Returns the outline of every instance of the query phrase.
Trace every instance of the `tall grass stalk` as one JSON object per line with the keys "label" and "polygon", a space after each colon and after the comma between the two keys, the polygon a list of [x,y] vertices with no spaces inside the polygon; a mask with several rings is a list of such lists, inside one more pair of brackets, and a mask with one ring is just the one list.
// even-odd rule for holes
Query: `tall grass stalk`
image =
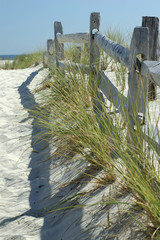
{"label": "tall grass stalk", "polygon": [[[110,156],[110,152],[111,138],[107,132],[102,132],[100,125],[95,115],[93,105],[93,99],[91,96],[94,90],[90,88],[88,82],[89,81],[88,77],[80,72],[78,74],[74,71],[68,72],[65,76],[58,70],[56,70],[53,76],[53,82],[51,79],[48,84],[50,85],[49,94],[45,102],[45,105],[39,111],[40,115],[37,119],[39,124],[44,124],[45,128],[48,129],[48,136],[56,136],[59,141],[61,142],[62,150],[68,149],[74,154],[79,153],[83,155],[87,160],[95,166],[106,169],[108,173],[108,177],[114,178],[113,168],[112,163]],[[105,120],[101,115],[101,120],[105,125]],[[111,120],[110,122],[108,117],[108,124],[112,125]]]}
{"label": "tall grass stalk", "polygon": [[[89,76],[82,72],[70,68],[65,74],[56,68],[47,81],[46,85],[49,86],[48,91],[41,107],[36,110],[36,118],[37,124],[42,125],[48,130],[47,134],[51,141],[55,135],[61,147],[62,152],[66,150],[71,151],[73,155],[77,153],[85,157],[85,159],[95,167],[103,169],[106,173],[107,179],[113,181],[119,178],[132,193],[134,197],[136,205],[141,207],[147,215],[149,219],[149,225],[153,230],[152,239],[159,239],[160,231],[159,232],[160,220],[160,180],[159,173],[156,168],[154,163],[156,162],[159,168],[159,158],[154,147],[151,142],[145,142],[145,149],[141,124],[137,117],[134,123],[134,129],[132,129],[132,141],[129,142],[126,136],[127,129],[124,126],[131,128],[127,111],[124,119],[125,125],[122,122],[115,108],[112,105],[112,116],[110,113],[111,109],[106,106],[107,102],[102,98],[98,97],[97,92],[89,82]],[[124,78],[125,70],[115,66],[117,79],[122,84],[125,80]],[[97,82],[99,80],[97,75]],[[158,124],[157,129],[158,132]]]}

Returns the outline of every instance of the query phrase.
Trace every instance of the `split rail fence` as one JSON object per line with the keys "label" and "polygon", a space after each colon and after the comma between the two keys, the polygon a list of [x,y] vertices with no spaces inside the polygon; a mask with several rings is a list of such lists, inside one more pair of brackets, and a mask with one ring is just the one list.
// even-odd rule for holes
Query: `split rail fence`
{"label": "split rail fence", "polygon": [[[142,17],[142,26],[134,28],[130,45],[130,50],[104,36],[99,32],[100,24],[100,13],[91,13],[90,18],[90,26],[89,33],[63,34],[63,30],[61,22],[54,22],[54,40],[50,39],[47,42],[47,52],[44,53],[43,62],[45,67],[50,67],[55,66],[63,70],[70,67],[81,68],[85,69],[87,73],[92,73],[92,78],[96,80],[95,74],[99,76],[99,88],[108,100],[112,102],[113,104],[126,119],[128,119],[129,124],[127,136],[129,142],[131,142],[133,137],[135,121],[142,119],[144,124],[147,99],[148,100],[156,100],[156,87],[160,85],[160,74],[159,49],[158,43],[159,21],[158,17]],[[100,59],[100,48],[113,59],[129,69],[128,79],[128,97],[123,96],[104,73],[100,71],[99,67]],[[64,43],[68,42],[89,45],[89,51],[90,61],[89,66],[76,63],[72,63],[64,60]],[[159,142],[156,142],[144,133],[145,140],[150,140],[156,145],[157,151],[160,154]]]}

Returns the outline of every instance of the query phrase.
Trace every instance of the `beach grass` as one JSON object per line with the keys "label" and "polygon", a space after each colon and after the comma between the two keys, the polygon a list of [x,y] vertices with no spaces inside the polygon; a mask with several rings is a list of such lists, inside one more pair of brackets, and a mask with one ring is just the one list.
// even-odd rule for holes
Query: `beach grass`
{"label": "beach grass", "polygon": [[6,62],[2,68],[5,69],[22,69],[27,68],[33,65],[38,64],[42,62],[42,58],[43,54],[42,51],[38,51],[33,53],[28,54],[24,54],[16,56],[14,60],[10,63],[10,61],[6,61]]}
{"label": "beach grass", "polygon": [[[61,153],[67,151],[71,152],[71,157],[78,153],[85,158],[94,168],[103,170],[106,174],[105,183],[111,183],[115,181],[121,182],[122,185],[131,192],[134,198],[133,202],[135,206],[140,207],[148,220],[142,224],[139,221],[139,225],[146,231],[150,239],[154,239],[158,240],[160,236],[160,185],[159,168],[159,157],[156,150],[156,146],[150,141],[144,143],[141,123],[137,120],[135,121],[134,132],[131,137],[133,141],[129,142],[126,136],[130,124],[126,112],[126,118],[122,119],[115,108],[110,104],[108,107],[107,102],[101,94],[97,94],[97,90],[90,82],[91,75],[87,75],[79,70],[75,70],[72,68],[68,69],[66,73],[62,72],[56,67],[45,80],[44,85],[41,89],[46,91],[40,91],[40,95],[43,99],[43,103],[34,113],[37,125],[45,127],[47,139],[51,140],[56,138],[61,148]],[[106,62],[110,61],[111,64],[106,64],[105,67],[112,67],[115,72],[115,76],[116,80],[124,89],[125,85],[125,75],[127,70],[121,67],[104,55],[102,63],[104,69],[104,57],[106,57]],[[73,61],[77,56],[78,48],[73,48],[65,55]],[[114,39],[121,43],[122,39],[114,37]],[[98,75],[93,77],[98,82]],[[109,36],[112,37],[110,32]]]}

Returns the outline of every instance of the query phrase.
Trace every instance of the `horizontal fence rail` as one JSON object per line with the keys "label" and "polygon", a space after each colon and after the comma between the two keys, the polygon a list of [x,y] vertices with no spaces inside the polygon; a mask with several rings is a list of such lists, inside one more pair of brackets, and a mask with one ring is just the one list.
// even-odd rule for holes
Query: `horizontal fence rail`
{"label": "horizontal fence rail", "polygon": [[[116,61],[120,63],[124,66],[128,68],[130,67],[129,59],[130,51],[121,45],[113,41],[97,32],[96,34],[95,32],[94,38],[96,45],[100,48],[112,58]],[[160,63],[157,61],[144,61],[141,63],[137,58],[137,64],[141,73],[141,75],[146,76],[153,82],[157,85],[160,86]],[[73,34],[57,35],[57,39],[59,43],[71,42],[74,43],[88,43],[89,39],[89,34],[87,33],[76,33],[78,34]],[[50,39],[47,45],[47,49],[50,55],[52,55],[53,54],[55,41]],[[70,63],[72,65],[77,67],[78,65],[76,64]],[[66,62],[67,67],[68,65],[69,67],[69,62]],[[88,69],[88,66],[83,66],[85,67],[84,68]],[[83,67],[82,64],[78,67]],[[65,63],[65,62],[63,62],[64,65]],[[62,67],[65,68],[64,66]]]}
{"label": "horizontal fence rail", "polygon": [[68,42],[69,44],[69,42],[74,43],[88,43],[89,41],[89,34],[87,33],[77,33],[75,34],[68,34],[62,35],[64,34],[58,35],[57,34],[57,39],[59,43],[64,43]]}
{"label": "horizontal fence rail", "polygon": [[110,102],[112,102],[115,107],[124,115],[127,109],[127,98],[122,94],[121,94],[111,81],[104,73],[100,73],[100,81],[99,88]]}
{"label": "horizontal fence rail", "polygon": [[117,43],[104,36],[99,33],[95,33],[94,38],[95,41],[98,47],[102,49],[104,51],[111,57],[116,61],[119,62],[124,65],[124,66],[129,68],[130,64],[129,63],[129,50]]}
{"label": "horizontal fence rail", "polygon": [[160,87],[160,62],[156,61],[143,61],[141,65],[141,73],[143,76],[147,76],[150,80]]}
{"label": "horizontal fence rail", "polygon": [[[106,98],[115,106],[125,119],[128,119],[130,127],[128,129],[127,137],[130,143],[134,129],[135,119],[141,114],[145,119],[145,115],[148,90],[148,80],[160,87],[160,62],[151,57],[153,51],[157,53],[157,49],[153,48],[158,45],[153,43],[153,38],[151,42],[151,31],[155,41],[157,43],[156,35],[158,36],[157,31],[154,36],[154,32],[158,29],[157,24],[155,31],[151,29],[153,27],[147,25],[148,18],[143,16],[143,26],[135,28],[131,39],[130,50],[103,35],[99,33],[100,17],[100,13],[92,13],[90,19],[90,28],[88,33],[63,34],[62,24],[59,22],[55,22],[55,40],[49,39],[47,42],[47,52],[44,53],[44,65],[54,69],[56,66],[63,70],[75,69],[76,70],[82,69],[85,73],[90,74],[93,82],[93,85],[98,75],[99,83],[97,91],[97,97],[100,90]],[[128,79],[128,96],[126,97],[118,91],[118,89],[106,75],[105,73],[99,70],[99,64],[101,60],[100,55],[100,49],[104,50],[103,51],[117,62],[128,68],[129,72]],[[80,63],[74,63],[64,59],[64,43],[68,43],[86,44],[89,53],[90,59],[89,65],[84,65]],[[143,137],[146,141],[151,138],[144,133],[143,133]],[[159,142],[156,149],[159,149]],[[141,54],[141,58],[136,57]],[[101,110],[103,108],[99,105]]]}
{"label": "horizontal fence rail", "polygon": [[[111,40],[105,36],[104,36],[99,33],[95,33],[94,38],[95,41],[98,47],[100,48],[112,58],[116,61],[120,63],[124,66],[128,68],[130,68],[129,57],[130,55],[130,51],[121,45]],[[140,61],[137,59],[136,58],[137,64],[138,66],[139,64],[139,69],[141,73],[141,75],[146,76],[157,85],[160,86],[160,62],[156,61],[143,61],[141,64]]]}

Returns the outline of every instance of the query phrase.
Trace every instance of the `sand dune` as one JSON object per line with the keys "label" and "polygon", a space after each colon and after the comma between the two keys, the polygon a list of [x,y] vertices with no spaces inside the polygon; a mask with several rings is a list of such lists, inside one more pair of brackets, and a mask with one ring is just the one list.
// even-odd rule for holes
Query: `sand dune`
{"label": "sand dune", "polygon": [[[140,240],[144,234],[136,232],[138,228],[130,216],[126,212],[130,206],[124,207],[124,205],[117,209],[117,205],[94,205],[97,201],[102,200],[110,194],[114,196],[115,191],[118,187],[117,183],[110,184],[104,188],[98,188],[94,181],[83,175],[84,170],[89,171],[90,166],[79,159],[79,156],[74,156],[72,163],[64,157],[57,156],[51,157],[51,153],[58,150],[44,141],[35,144],[34,139],[34,134],[40,130],[34,124],[34,120],[31,116],[28,110],[38,103],[34,89],[40,86],[41,82],[47,74],[47,69],[42,69],[41,65],[34,67],[22,70],[0,70],[0,145],[0,230],[0,239],[9,240],[9,239],[44,240],[99,240],[106,239],[123,240],[125,239]],[[75,208],[68,210],[63,210],[50,212],[51,210],[67,206],[68,203],[58,204],[62,201],[81,191],[82,192],[88,191],[97,187],[91,198],[76,199],[77,204],[84,204],[89,205],[82,208]],[[127,192],[122,196],[118,194],[117,198],[126,201],[132,200],[132,196]],[[77,180],[83,176],[83,181],[77,185]],[[96,176],[102,174],[102,172],[95,172]],[[134,214],[139,218],[138,213]],[[121,211],[121,216],[117,213]],[[108,221],[108,215],[110,220]]]}

